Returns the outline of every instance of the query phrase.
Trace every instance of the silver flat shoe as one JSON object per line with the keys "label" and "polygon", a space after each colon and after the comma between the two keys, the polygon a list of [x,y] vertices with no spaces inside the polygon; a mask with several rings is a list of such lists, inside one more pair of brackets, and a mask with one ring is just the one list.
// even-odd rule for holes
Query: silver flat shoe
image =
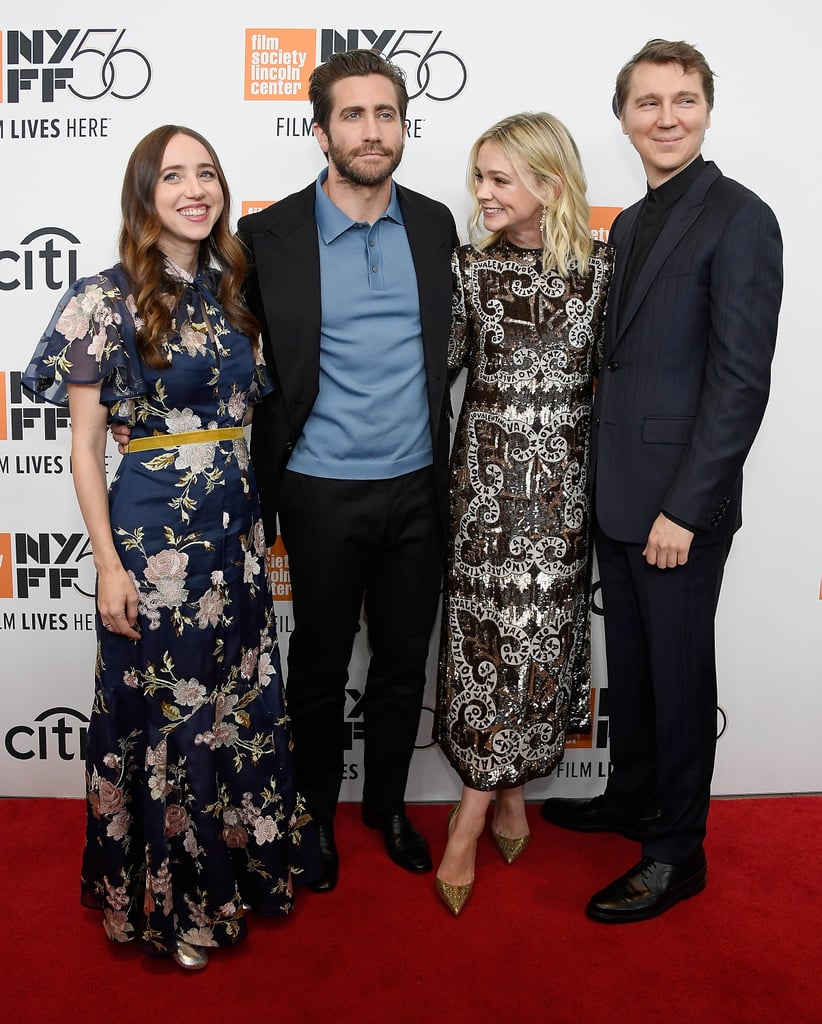
{"label": "silver flat shoe", "polygon": [[188,970],[202,970],[208,965],[208,955],[205,949],[191,945],[183,941],[178,939],[176,949],[172,956],[173,960],[182,968]]}

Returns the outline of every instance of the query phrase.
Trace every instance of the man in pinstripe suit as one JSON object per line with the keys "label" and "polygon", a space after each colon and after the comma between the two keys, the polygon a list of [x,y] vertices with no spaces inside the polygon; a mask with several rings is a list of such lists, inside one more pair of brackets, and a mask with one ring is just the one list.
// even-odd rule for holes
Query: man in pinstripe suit
{"label": "man in pinstripe suit", "polygon": [[611,924],[652,918],[705,888],[707,865],[703,848],[716,744],[716,684],[714,622],[725,561],[741,518],[742,467],[766,409],[782,288],[782,242],[774,213],[753,193],[728,177],[700,154],[713,103],[713,74],[702,54],[688,43],[652,40],[618,74],[613,108],[641,160],[648,180],[647,196],[617,217],[609,237],[618,254],[609,300],[604,361],[594,405],[592,474],[596,545],[605,614],[612,771],[605,793],[589,801],[547,800],[541,812],[552,823],[583,831],[614,831],[642,841],[642,860],[590,899],[588,915]]}

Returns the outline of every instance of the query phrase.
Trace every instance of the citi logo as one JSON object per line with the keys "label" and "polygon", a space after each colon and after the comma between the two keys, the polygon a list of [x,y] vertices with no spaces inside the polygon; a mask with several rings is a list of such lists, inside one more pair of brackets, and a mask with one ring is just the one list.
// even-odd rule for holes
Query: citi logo
{"label": "citi logo", "polygon": [[39,714],[30,725],[16,725],[7,731],[5,737],[5,748],[8,754],[17,760],[46,760],[57,758],[64,761],[85,760],[86,755],[88,718],[73,708],[53,707]]}
{"label": "citi logo", "polygon": [[0,249],[0,290],[11,291],[21,287],[28,291],[43,287],[53,290],[64,290],[77,279],[77,258],[80,241],[73,233],[58,227],[41,227],[25,236],[14,248]]}

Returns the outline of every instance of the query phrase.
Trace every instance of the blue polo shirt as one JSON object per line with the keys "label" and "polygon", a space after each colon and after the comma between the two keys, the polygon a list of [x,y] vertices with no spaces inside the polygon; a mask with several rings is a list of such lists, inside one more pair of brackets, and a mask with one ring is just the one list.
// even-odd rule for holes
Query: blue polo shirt
{"label": "blue polo shirt", "polygon": [[326,168],[317,178],[315,208],[319,239],[322,306],[319,393],[289,461],[288,469],[311,476],[344,479],[388,479],[420,469],[433,462],[416,274],[393,182],[388,210],[373,224],[353,221],[330,200],[321,187],[329,172]]}

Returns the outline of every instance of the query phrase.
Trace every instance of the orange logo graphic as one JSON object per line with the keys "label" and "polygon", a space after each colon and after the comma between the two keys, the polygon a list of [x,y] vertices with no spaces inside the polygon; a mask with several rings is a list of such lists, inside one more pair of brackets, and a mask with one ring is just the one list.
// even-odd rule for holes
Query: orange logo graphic
{"label": "orange logo graphic", "polygon": [[272,595],[275,601],[290,601],[292,596],[291,592],[290,575],[287,554],[281,538],[279,535],[274,545],[268,549],[267,558],[267,566]]}
{"label": "orange logo graphic", "polygon": [[11,542],[11,535],[7,533],[0,534],[0,598],[13,598],[12,573]]}
{"label": "orange logo graphic", "polygon": [[245,216],[249,214],[257,213],[271,205],[273,205],[273,201],[269,200],[263,200],[261,201],[242,201],[242,207],[241,216]]}
{"label": "orange logo graphic", "polygon": [[611,226],[616,217],[621,211],[622,207],[612,207],[592,206],[590,209],[590,216],[589,221],[592,237],[602,241],[608,241]]}
{"label": "orange logo graphic", "polygon": [[245,100],[308,100],[308,78],[315,65],[316,55],[316,29],[265,29],[246,29],[244,96]]}

